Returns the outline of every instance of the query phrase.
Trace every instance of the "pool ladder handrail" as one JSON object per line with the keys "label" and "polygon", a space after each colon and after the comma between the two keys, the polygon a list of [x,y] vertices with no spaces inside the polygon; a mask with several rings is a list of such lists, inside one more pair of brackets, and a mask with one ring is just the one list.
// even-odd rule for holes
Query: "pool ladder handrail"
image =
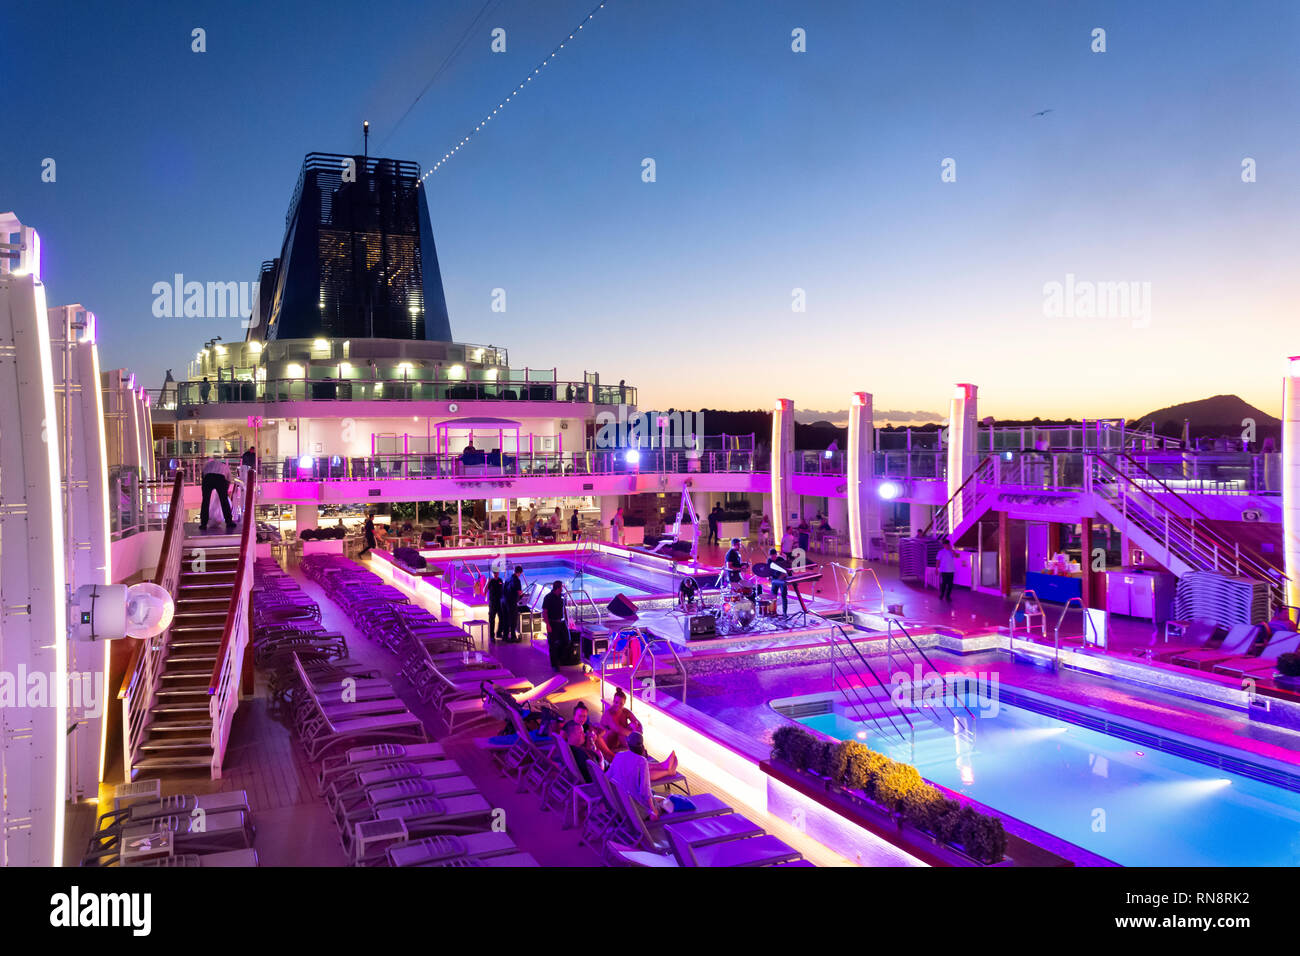
{"label": "pool ladder handrail", "polygon": [[[842,626],[831,621],[832,691],[836,690],[837,659],[836,652],[837,644],[835,635],[837,631],[844,642],[855,654],[875,682],[876,686],[885,687],[865,657],[852,641]],[[874,697],[864,699],[858,687],[846,683],[846,687],[852,687],[857,704],[862,708],[865,715],[877,729],[881,729],[878,717],[872,714],[870,706],[866,706],[866,702],[880,704]],[[888,720],[893,731],[903,743],[909,743],[909,737],[900,730],[887,709],[882,704],[879,711]],[[900,709],[897,711],[909,728],[911,755],[914,760],[915,754],[915,727],[906,713]]]}
{"label": "pool ladder handrail", "polygon": [[563,593],[566,599],[566,604],[573,614],[574,621],[579,623],[583,620],[581,611],[584,605],[595,612],[595,620],[598,625],[604,625],[604,609],[598,604],[594,600],[585,588],[564,586]]}
{"label": "pool ladder handrail", "polygon": [[1053,667],[1055,671],[1060,669],[1060,632],[1070,607],[1077,603],[1082,613],[1084,624],[1083,637],[1086,644],[1089,625],[1091,626],[1097,645],[1104,648],[1102,638],[1082,601],[1080,596],[1072,596],[1066,601],[1055,627],[1054,634],[1054,652]]}
{"label": "pool ladder handrail", "polygon": [[[1014,657],[1014,650],[1016,615],[1025,601],[1027,595],[1032,595],[1034,603],[1039,609],[1039,614],[1042,618],[1041,632],[1045,642],[1047,638],[1046,623],[1046,613],[1042,609],[1042,602],[1034,589],[1025,588],[1021,593],[1009,617],[1008,633],[1008,649]],[[1027,612],[1026,617],[1026,635],[1031,634],[1031,626],[1029,622],[1029,616]]]}
{"label": "pool ladder handrail", "polygon": [[[892,668],[892,651],[893,631],[896,626],[930,669],[939,678],[941,688],[946,690],[947,682],[944,676],[915,641],[901,621],[892,616],[888,619],[886,648]],[[958,735],[958,729],[962,730],[974,740],[975,716],[964,699],[961,704],[969,718],[969,723],[964,722],[960,716],[948,704],[943,704],[944,709],[953,717],[954,735]],[[904,651],[905,659],[911,664],[910,656]],[[942,694],[940,698],[941,704],[943,699]]]}
{"label": "pool ladder handrail", "polygon": [[[648,657],[651,663],[650,686],[657,694],[657,663],[652,649],[659,644],[667,646],[682,677],[681,702],[685,704],[687,688],[687,673],[675,648],[672,641],[652,635],[646,640],[646,632],[640,625],[629,625],[618,630],[633,630],[642,644],[641,656],[631,670],[629,677],[629,706],[637,697],[636,674]],[[600,661],[601,698],[603,702],[606,680],[606,673],[610,654],[615,650],[612,638]]]}

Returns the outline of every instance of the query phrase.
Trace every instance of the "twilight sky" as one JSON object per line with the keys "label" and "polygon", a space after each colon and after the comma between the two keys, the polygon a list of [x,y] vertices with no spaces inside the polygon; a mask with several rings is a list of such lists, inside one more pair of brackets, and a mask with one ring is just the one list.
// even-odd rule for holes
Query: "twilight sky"
{"label": "twilight sky", "polygon": [[[455,338],[510,347],[513,365],[557,366],[565,378],[591,369],[640,387],[642,406],[765,408],[782,396],[804,409],[844,409],[849,391],[872,390],[877,409],[946,412],[953,382],[981,385],[981,413],[1006,417],[1136,415],[1168,404],[1230,391],[1276,415],[1283,357],[1300,351],[1300,116],[1300,5],[1292,1],[799,3],[794,0],[610,0],[518,97],[426,182]],[[0,55],[10,81],[0,123],[0,206],[41,231],[50,305],[78,301],[99,314],[104,367],[130,366],[153,388],[210,337],[242,338],[236,321],[153,318],[151,286],[179,272],[196,281],[254,280],[259,262],[279,254],[288,202],[304,153],[359,151],[361,120],[372,122],[371,152],[434,165],[584,19],[597,0],[447,0],[435,3],[133,3],[128,7],[19,0],[0,6]],[[1127,315],[1087,315],[1088,283],[1137,283]],[[399,126],[411,103],[458,44],[461,49]],[[206,29],[207,53],[191,53],[192,28]],[[492,28],[506,29],[506,53],[490,52]],[[507,312],[492,312],[492,289],[506,289]],[[1076,297],[1054,309],[1049,282]],[[805,29],[807,52],[791,52],[793,29]],[[56,160],[56,182],[40,181],[45,157]],[[656,182],[641,181],[645,157],[656,161]],[[1096,27],[1105,29],[1106,53],[1091,52]],[[946,158],[955,160],[956,182],[940,181]],[[1242,182],[1244,159],[1254,159],[1256,182]],[[794,289],[803,290],[807,311],[793,312]]]}

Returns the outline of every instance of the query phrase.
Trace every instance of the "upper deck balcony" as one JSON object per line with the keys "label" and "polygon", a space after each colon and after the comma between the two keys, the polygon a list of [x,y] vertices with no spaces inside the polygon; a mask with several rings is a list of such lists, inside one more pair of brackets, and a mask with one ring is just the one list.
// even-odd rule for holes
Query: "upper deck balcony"
{"label": "upper deck balcony", "polygon": [[230,406],[230,418],[243,417],[252,405],[274,405],[303,402],[386,402],[509,401],[636,406],[637,390],[622,383],[604,386],[596,373],[585,373],[581,381],[560,380],[556,369],[510,368],[507,350],[498,347],[461,343],[376,339],[349,341],[305,339],[223,345],[213,341],[197,354],[184,381],[169,382],[155,394],[154,409],[189,412],[205,406]]}

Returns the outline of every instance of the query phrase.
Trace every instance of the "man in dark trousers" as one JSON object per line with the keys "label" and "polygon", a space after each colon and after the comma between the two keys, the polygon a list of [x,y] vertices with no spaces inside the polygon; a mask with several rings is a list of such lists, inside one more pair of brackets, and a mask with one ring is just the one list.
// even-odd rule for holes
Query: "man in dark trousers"
{"label": "man in dark trousers", "polygon": [[228,492],[231,477],[229,467],[224,460],[213,457],[206,462],[202,471],[202,498],[199,523],[201,531],[206,531],[209,518],[209,504],[212,493],[216,491],[225,522],[227,534],[237,527],[233,520]]}
{"label": "man in dark trousers", "polygon": [[505,639],[504,624],[503,603],[505,582],[501,579],[499,571],[494,569],[487,584],[488,614],[488,632],[490,640]]}
{"label": "man in dark trousers", "polygon": [[568,658],[570,639],[566,612],[562,590],[562,582],[557,580],[553,584],[551,591],[543,598],[542,608],[547,627],[547,641],[551,666],[557,670]]}
{"label": "man in dark trousers", "polygon": [[732,538],[731,547],[724,558],[729,582],[734,585],[740,585],[743,568],[747,566],[743,559],[742,553],[740,549],[741,542],[740,538]]}
{"label": "man in dark trousers", "polygon": [[719,522],[723,513],[720,504],[715,503],[714,507],[708,515],[709,534],[706,543],[711,544],[716,544],[719,540]]}
{"label": "man in dark trousers", "polygon": [[572,538],[575,542],[577,540],[580,526],[578,510],[575,506],[575,508],[571,515],[569,524]]}
{"label": "man in dark trousers", "polygon": [[357,556],[364,555],[376,546],[375,529],[372,513],[367,513],[363,527],[363,530],[366,546]]}
{"label": "man in dark trousers", "polygon": [[509,580],[505,583],[503,592],[505,621],[503,627],[505,635],[504,640],[508,642],[518,642],[520,638],[518,632],[519,603],[523,592],[522,576],[523,572],[523,566],[517,566]]}

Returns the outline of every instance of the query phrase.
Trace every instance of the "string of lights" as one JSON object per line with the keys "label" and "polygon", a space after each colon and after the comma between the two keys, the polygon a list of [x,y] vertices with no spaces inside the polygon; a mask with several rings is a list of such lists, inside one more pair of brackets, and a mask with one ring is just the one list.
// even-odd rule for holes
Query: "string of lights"
{"label": "string of lights", "polygon": [[570,41],[574,40],[598,11],[606,6],[606,0],[602,0],[588,14],[581,23],[544,58],[518,86],[514,89],[464,137],[450,149],[429,169],[421,177],[421,183],[448,161],[462,148],[517,96],[524,91],[526,85],[546,67]]}

